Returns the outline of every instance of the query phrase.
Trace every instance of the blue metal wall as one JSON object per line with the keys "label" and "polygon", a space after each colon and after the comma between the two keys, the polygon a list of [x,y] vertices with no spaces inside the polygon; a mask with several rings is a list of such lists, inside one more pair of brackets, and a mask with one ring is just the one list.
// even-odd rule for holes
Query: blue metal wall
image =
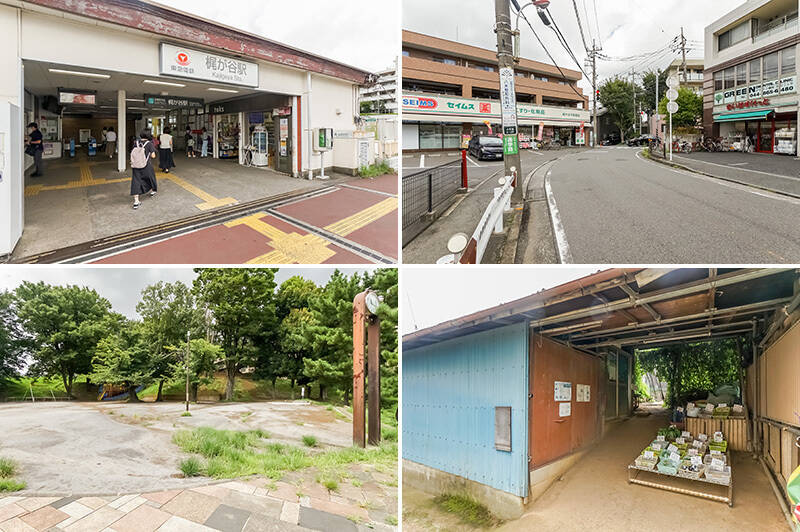
{"label": "blue metal wall", "polygon": [[[404,459],[467,478],[522,497],[527,496],[528,416],[528,327],[526,322],[454,339],[402,353],[402,450]],[[494,447],[494,410],[496,406],[512,406],[512,452],[497,451]]]}

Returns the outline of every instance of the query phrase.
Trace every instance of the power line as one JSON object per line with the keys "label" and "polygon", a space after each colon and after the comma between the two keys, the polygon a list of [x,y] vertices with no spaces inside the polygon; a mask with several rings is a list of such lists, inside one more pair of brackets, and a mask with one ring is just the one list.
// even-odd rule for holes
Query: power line
{"label": "power line", "polygon": [[[578,25],[581,37],[585,49],[589,54],[589,48],[585,37],[581,20],[579,13],[577,4],[577,0],[573,0],[573,4]],[[585,3],[584,6],[585,8]]]}
{"label": "power line", "polygon": [[[552,16],[549,11],[549,7],[545,9],[550,19],[550,21],[552,24],[551,28],[555,32],[560,43],[565,49],[569,55],[573,60],[585,77],[589,77],[587,73],[583,69],[580,63],[567,42],[563,34]],[[588,48],[587,51],[588,54]]]}
{"label": "power line", "polygon": [[596,0],[592,0],[593,4],[595,19],[595,24],[597,35],[597,39],[600,45],[601,50],[602,48],[602,44],[601,35],[599,27],[599,19],[597,9],[597,5]]}

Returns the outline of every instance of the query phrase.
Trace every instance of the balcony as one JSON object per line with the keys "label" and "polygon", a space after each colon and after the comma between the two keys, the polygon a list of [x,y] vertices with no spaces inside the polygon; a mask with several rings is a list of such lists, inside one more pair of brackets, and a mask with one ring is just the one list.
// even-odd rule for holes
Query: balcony
{"label": "balcony", "polygon": [[798,13],[794,12],[782,17],[777,18],[762,27],[759,23],[758,33],[753,38],[753,42],[757,43],[778,34],[789,31],[797,32],[798,28]]}

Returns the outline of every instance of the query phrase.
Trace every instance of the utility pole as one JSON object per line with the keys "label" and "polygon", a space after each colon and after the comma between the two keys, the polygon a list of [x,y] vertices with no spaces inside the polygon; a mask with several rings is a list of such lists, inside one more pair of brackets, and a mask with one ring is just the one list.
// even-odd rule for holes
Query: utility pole
{"label": "utility pole", "polygon": [[659,91],[660,77],[661,73],[659,69],[656,67],[655,92],[655,101],[654,122],[653,129],[656,131],[651,131],[650,134],[655,134],[656,138],[660,138],[659,133],[659,95]]}
{"label": "utility pole", "polygon": [[633,99],[634,124],[633,122],[634,129],[633,130],[635,135],[636,130],[636,126],[637,122],[635,121],[639,120],[639,115],[637,111],[636,104],[636,95],[635,74],[635,70],[632,66],[631,83],[632,83]]}
{"label": "utility pole", "polygon": [[593,147],[597,148],[598,140],[598,128],[597,105],[598,94],[597,85],[596,57],[599,50],[596,46],[596,41],[593,39],[591,57],[592,61],[592,78],[593,98],[594,102],[593,107]]}
{"label": "utility pole", "polygon": [[684,30],[681,26],[681,38],[682,60],[682,66],[681,66],[683,73],[683,78],[684,84],[688,84],[687,74],[686,51],[686,39],[684,35]]}
{"label": "utility pole", "polygon": [[189,413],[189,398],[190,380],[189,361],[190,357],[189,355],[190,349],[189,345],[190,339],[190,331],[187,331],[187,343],[185,357],[186,383],[185,381],[185,411]]}
{"label": "utility pole", "polygon": [[517,109],[516,104],[513,43],[513,31],[511,25],[509,0],[495,0],[495,14],[496,18],[495,29],[497,36],[497,54],[500,78],[500,91],[504,157],[505,175],[513,180],[514,188],[511,199],[518,203],[522,201],[522,190],[521,183],[518,179],[522,172],[519,151],[519,141],[517,121]]}

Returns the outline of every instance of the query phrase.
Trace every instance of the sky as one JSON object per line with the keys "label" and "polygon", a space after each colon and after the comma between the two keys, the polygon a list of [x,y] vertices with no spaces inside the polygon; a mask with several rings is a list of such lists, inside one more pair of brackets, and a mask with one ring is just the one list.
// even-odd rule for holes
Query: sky
{"label": "sky", "polygon": [[405,334],[518,299],[532,294],[596,272],[598,268],[550,267],[441,267],[404,267],[401,273],[401,333]]}
{"label": "sky", "polygon": [[[0,291],[12,290],[25,281],[37,282],[41,281],[53,285],[74,285],[90,287],[111,302],[113,310],[133,319],[138,317],[135,308],[142,290],[147,286],[161,281],[168,282],[181,281],[190,286],[196,275],[191,268],[168,268],[80,267],[19,266],[5,265],[0,270]],[[332,274],[335,268],[297,268],[281,268],[276,275],[277,285],[296,274],[319,284],[325,284]],[[338,268],[346,275],[369,270],[361,268]]]}
{"label": "sky", "polygon": [[393,67],[394,61],[399,54],[399,0],[351,0],[341,1],[307,0],[299,1],[269,0],[153,0],[158,3],[264,37],[293,47],[372,72]]}
{"label": "sky", "polygon": [[[686,58],[703,58],[704,28],[725,14],[745,3],[745,0],[663,0],[658,2],[642,0],[576,0],[584,31],[590,48],[592,36],[602,44],[603,53],[611,57],[622,58],[655,51],[663,47],[673,38],[680,35],[682,25],[691,49]],[[489,49],[496,49],[496,36],[493,31],[494,19],[494,3],[489,0],[404,0],[402,28]],[[572,2],[568,0],[551,0],[549,10],[582,66],[586,57]],[[544,26],[532,6],[523,11],[558,64],[574,70],[579,68],[559,43],[553,30]],[[642,71],[654,66],[664,68],[680,54],[668,54],[651,64],[652,59],[634,62],[600,61],[598,65],[598,75],[600,79],[628,71],[635,65]],[[523,20],[520,20],[521,57],[551,63]],[[590,80],[584,79],[580,84],[588,97],[591,91]],[[583,68],[587,73],[591,74],[590,68]],[[528,0],[519,0],[521,6]]]}

